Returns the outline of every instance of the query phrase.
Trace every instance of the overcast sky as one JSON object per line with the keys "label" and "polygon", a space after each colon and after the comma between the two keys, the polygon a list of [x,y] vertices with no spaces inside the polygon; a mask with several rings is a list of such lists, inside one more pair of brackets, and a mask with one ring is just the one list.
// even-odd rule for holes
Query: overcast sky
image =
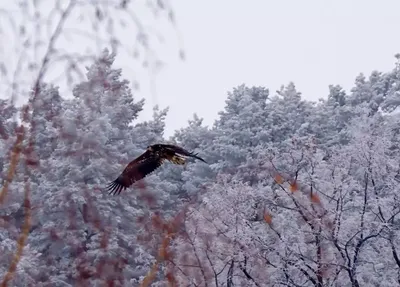
{"label": "overcast sky", "polygon": [[[141,89],[134,97],[146,99],[145,111],[141,114],[140,119],[151,119],[153,105],[157,104],[162,108],[171,107],[167,118],[166,136],[171,136],[174,130],[187,125],[187,121],[196,113],[204,119],[204,123],[211,126],[220,111],[224,108],[227,93],[240,84],[263,86],[269,88],[272,94],[283,85],[293,81],[305,99],[315,100],[328,96],[328,84],[341,84],[347,91],[351,88],[357,75],[361,72],[369,75],[374,69],[385,72],[391,70],[394,66],[395,60],[394,55],[400,52],[399,22],[400,0],[377,1],[373,0],[281,0],[277,1],[265,0],[242,1],[236,0],[203,0],[199,1],[177,0],[169,0],[174,9],[177,29],[173,29],[166,21],[156,22],[146,14],[146,9],[134,9],[144,25],[152,27],[161,33],[167,43],[157,46],[156,52],[163,58],[164,66],[151,83],[147,74],[137,70],[135,65],[124,53],[118,53],[114,67],[123,68],[123,77],[130,81],[139,80]],[[11,71],[18,58],[9,56],[16,52],[11,40],[18,41],[19,38],[2,36],[8,43],[0,43],[1,52],[0,59],[6,62]],[[60,45],[71,51],[75,49],[83,49],[85,38],[72,41],[67,39]],[[118,29],[117,33],[134,46],[135,31]],[[178,56],[179,47],[184,47],[186,59],[183,63]],[[11,1],[0,2],[1,6],[10,7],[17,2]],[[58,72],[48,73],[55,76],[66,75],[61,67]],[[74,20],[71,25],[85,29],[82,23]],[[42,8],[50,11],[53,6],[46,5],[45,1]],[[71,91],[64,93],[61,85],[62,96],[71,96]],[[100,50],[105,47],[96,47]]]}
{"label": "overcast sky", "polygon": [[[223,109],[228,91],[241,84],[266,86],[273,93],[282,85],[293,81],[305,98],[315,100],[328,94],[328,84],[340,84],[347,90],[352,87],[355,78],[361,71],[368,75],[372,70],[387,71],[394,67],[395,60],[394,55],[400,51],[399,22],[400,1],[344,0],[327,1],[313,0],[282,0],[278,1],[260,0],[245,1],[229,0],[205,0],[199,1],[173,0],[178,28],[187,57],[185,62],[180,61],[176,51],[178,47],[176,37],[169,38],[168,52],[163,51],[166,65],[156,78],[156,97],[152,96],[147,88],[142,89],[140,97],[145,97],[148,103],[145,116],[151,115],[151,105],[158,104],[162,107],[171,106],[167,121],[167,135],[171,135],[174,130],[185,125],[194,112],[203,117],[206,124],[211,125],[217,116],[218,111]],[[115,63],[120,63],[121,59],[117,59]]]}

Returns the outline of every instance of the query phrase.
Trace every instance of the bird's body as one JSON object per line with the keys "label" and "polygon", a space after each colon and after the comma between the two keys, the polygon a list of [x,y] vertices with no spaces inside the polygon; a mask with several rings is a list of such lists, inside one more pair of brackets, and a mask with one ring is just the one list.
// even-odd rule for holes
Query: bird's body
{"label": "bird's body", "polygon": [[187,162],[184,156],[192,157],[205,162],[203,159],[192,153],[178,146],[169,144],[156,144],[147,147],[147,150],[141,155],[129,163],[117,179],[111,182],[107,187],[111,194],[118,194],[129,187],[134,183],[142,179],[160,167],[164,162],[166,160],[178,165],[183,165]]}

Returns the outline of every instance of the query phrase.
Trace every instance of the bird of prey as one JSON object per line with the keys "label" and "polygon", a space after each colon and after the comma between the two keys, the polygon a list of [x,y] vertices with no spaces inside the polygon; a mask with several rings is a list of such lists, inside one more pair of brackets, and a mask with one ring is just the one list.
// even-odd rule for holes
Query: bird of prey
{"label": "bird of prey", "polygon": [[174,164],[183,165],[187,162],[184,156],[191,157],[202,161],[206,163],[206,161],[195,154],[175,145],[167,144],[153,144],[155,145],[148,146],[145,152],[128,164],[118,178],[108,184],[107,189],[110,191],[109,194],[120,194],[121,191],[126,189],[136,182],[142,179],[153,172],[163,164],[166,159]]}

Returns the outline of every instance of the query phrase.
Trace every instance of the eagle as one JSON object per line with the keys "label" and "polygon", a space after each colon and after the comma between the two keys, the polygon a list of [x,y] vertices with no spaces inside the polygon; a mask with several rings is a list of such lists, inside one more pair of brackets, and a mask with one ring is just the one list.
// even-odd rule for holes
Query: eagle
{"label": "eagle", "polygon": [[146,151],[128,164],[119,176],[113,181],[108,184],[107,189],[111,195],[120,194],[121,191],[126,189],[136,182],[142,179],[157,169],[167,160],[178,165],[183,165],[187,162],[185,156],[194,158],[206,163],[206,161],[197,155],[184,149],[185,148],[170,144],[155,144],[147,147]]}

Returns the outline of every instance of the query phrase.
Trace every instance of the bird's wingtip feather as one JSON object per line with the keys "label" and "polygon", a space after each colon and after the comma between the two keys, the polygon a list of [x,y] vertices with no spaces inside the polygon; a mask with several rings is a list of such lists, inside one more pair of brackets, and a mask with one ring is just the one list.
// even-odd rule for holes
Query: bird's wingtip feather
{"label": "bird's wingtip feather", "polygon": [[119,179],[117,179],[113,181],[109,183],[108,182],[107,189],[110,192],[107,194],[112,195],[120,194],[121,192],[124,188],[124,186],[119,183],[118,180]]}

